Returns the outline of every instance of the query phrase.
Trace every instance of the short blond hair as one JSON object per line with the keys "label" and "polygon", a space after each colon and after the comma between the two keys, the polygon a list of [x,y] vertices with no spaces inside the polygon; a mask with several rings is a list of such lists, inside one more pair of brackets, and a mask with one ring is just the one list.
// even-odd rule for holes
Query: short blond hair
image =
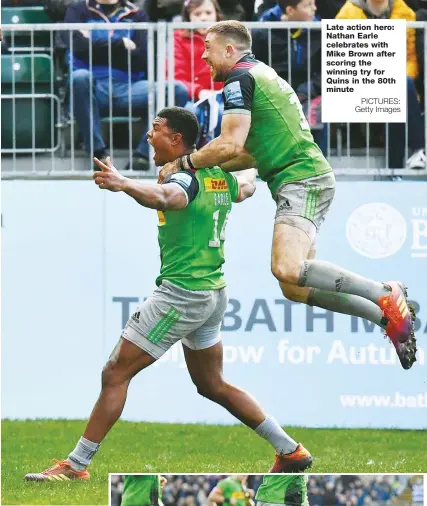
{"label": "short blond hair", "polygon": [[240,22],[235,20],[227,20],[225,21],[221,21],[214,24],[207,29],[206,35],[210,33],[219,35],[227,39],[231,39],[237,43],[239,49],[246,50],[251,50],[252,40],[249,30]]}

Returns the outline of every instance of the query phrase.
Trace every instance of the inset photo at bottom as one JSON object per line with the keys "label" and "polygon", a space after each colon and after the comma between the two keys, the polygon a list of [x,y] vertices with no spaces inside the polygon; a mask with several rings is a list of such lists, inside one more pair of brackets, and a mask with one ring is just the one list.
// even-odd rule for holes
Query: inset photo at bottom
{"label": "inset photo at bottom", "polygon": [[273,506],[277,505],[298,506],[425,506],[424,501],[424,475],[391,474],[363,475],[309,475],[299,474],[287,475],[281,474],[251,475],[235,474],[230,475],[188,474],[183,475],[135,474],[109,474],[109,506],[217,506],[221,505],[246,506]]}

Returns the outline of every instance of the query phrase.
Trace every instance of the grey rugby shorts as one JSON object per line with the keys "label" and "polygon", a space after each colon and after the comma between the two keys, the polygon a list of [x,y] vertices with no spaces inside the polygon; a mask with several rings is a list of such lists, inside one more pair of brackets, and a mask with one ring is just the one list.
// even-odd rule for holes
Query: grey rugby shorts
{"label": "grey rugby shorts", "polygon": [[177,342],[181,340],[187,347],[193,350],[205,349],[213,346],[221,340],[220,329],[227,306],[228,300],[226,288],[217,290],[195,291],[187,290],[179,287],[164,279],[162,283],[144,303],[136,309],[129,319],[122,333],[122,337],[134,343],[156,359],[160,358],[163,354]]}
{"label": "grey rugby shorts", "polygon": [[295,226],[302,229],[309,235],[311,235],[312,226],[310,222],[314,224],[316,232],[323,222],[333,200],[335,193],[335,177],[332,171],[331,172],[318,176],[299,181],[282,184],[274,196],[277,206],[276,210],[275,223],[283,223]]}

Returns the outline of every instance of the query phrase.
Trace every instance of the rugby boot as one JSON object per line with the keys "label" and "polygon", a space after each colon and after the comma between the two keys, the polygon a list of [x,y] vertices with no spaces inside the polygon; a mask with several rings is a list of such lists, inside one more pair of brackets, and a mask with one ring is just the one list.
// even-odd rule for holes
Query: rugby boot
{"label": "rugby boot", "polygon": [[391,289],[388,295],[379,298],[378,303],[383,312],[384,317],[388,322],[385,329],[385,333],[389,338],[395,348],[401,364],[404,369],[410,369],[416,360],[416,341],[414,331],[415,312],[413,308],[407,301],[407,293],[406,288],[402,283],[393,281],[386,283]]}
{"label": "rugby boot", "polygon": [[269,471],[269,473],[293,473],[302,472],[307,468],[311,467],[312,463],[312,458],[309,452],[299,443],[295,451],[289,454],[280,454],[276,453],[275,458],[275,463]]}
{"label": "rugby boot", "polygon": [[55,465],[51,467],[40,473],[27,474],[24,479],[27,481],[49,481],[54,482],[77,480],[90,480],[90,475],[86,469],[82,471],[76,471],[71,468],[71,464],[66,460],[60,461],[54,458]]}

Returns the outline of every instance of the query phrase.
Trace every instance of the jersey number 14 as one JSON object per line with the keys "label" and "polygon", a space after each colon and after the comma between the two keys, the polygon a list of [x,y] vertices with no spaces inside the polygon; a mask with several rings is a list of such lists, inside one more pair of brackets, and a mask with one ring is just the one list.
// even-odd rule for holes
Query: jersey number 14
{"label": "jersey number 14", "polygon": [[219,209],[213,213],[213,219],[214,223],[213,232],[213,239],[209,240],[209,247],[216,248],[220,248],[221,242],[225,240],[225,231],[229,216],[230,210],[227,210],[223,224],[218,238],[218,228],[220,213],[220,209]]}

